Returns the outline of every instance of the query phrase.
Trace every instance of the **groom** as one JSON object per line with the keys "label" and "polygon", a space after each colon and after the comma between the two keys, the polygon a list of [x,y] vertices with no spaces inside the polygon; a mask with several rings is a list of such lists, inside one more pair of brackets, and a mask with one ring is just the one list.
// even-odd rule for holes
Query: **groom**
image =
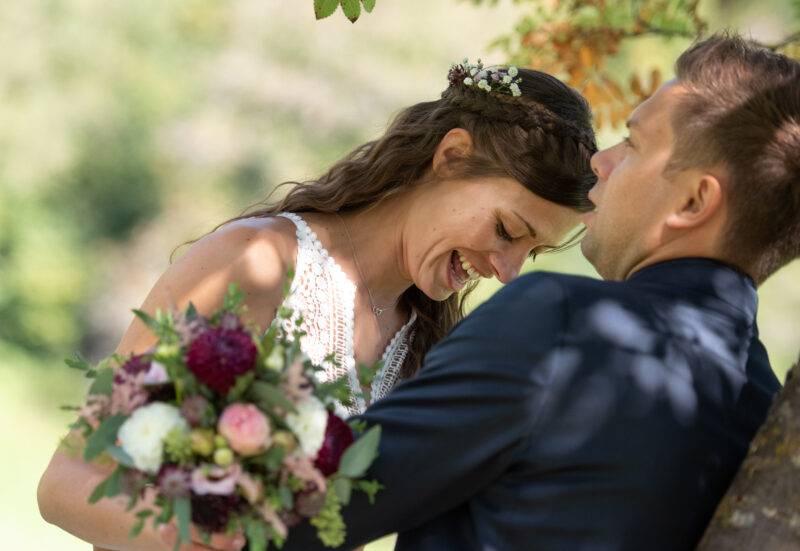
{"label": "groom", "polygon": [[[343,511],[349,534],[342,549],[350,549],[393,532],[399,532],[397,549],[422,551],[495,550],[680,550],[693,548],[743,458],[780,385],[773,374],[756,329],[757,286],[778,269],[800,255],[800,64],[734,37],[715,36],[690,48],[677,61],[677,77],[636,109],[629,122],[630,138],[594,156],[592,163],[599,180],[589,196],[598,208],[584,219],[589,229],[581,248],[606,281],[542,272],[518,278],[466,319],[428,355],[422,371],[360,417],[383,430],[380,454],[370,473],[385,486],[372,506],[358,493]],[[310,526],[300,525],[291,532],[284,551],[323,549]]]}

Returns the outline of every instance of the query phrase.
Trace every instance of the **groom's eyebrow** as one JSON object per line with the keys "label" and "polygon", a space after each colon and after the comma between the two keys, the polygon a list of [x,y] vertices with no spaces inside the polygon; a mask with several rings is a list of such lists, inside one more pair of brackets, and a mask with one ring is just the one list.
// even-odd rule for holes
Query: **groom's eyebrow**
{"label": "groom's eyebrow", "polygon": [[531,237],[535,238],[537,237],[537,233],[527,220],[524,219],[520,214],[515,211],[512,211],[524,224],[527,228]]}

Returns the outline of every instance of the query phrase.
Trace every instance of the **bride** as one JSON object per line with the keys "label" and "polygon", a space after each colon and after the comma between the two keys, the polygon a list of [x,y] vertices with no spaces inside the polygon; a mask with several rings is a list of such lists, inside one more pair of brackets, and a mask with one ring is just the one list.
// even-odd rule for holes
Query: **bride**
{"label": "bride", "polygon": [[[586,196],[595,179],[588,162],[595,149],[588,105],[576,92],[548,74],[515,68],[471,66],[465,62],[450,69],[449,84],[440,99],[416,104],[401,111],[382,136],[357,148],[314,181],[294,185],[285,198],[224,223],[197,241],[161,276],[141,306],[147,312],[194,303],[201,313],[217,309],[230,282],[236,282],[244,292],[250,321],[261,327],[269,326],[283,300],[283,284],[291,285],[290,305],[303,320],[307,334],[300,343],[305,353],[320,364],[332,352],[337,362],[327,364],[326,378],[349,377],[352,403],[338,406],[342,415],[355,414],[387,394],[399,381],[414,376],[426,352],[463,316],[463,298],[480,278],[495,277],[505,283],[517,275],[526,257],[567,246],[576,240],[580,213],[594,208]],[[171,549],[175,530],[145,531],[136,539],[127,538],[133,516],[124,510],[125,499],[88,505],[88,494],[108,472],[57,449],[39,485],[39,506],[44,519],[101,548],[132,550]],[[116,351],[121,354],[141,353],[152,345],[155,337],[136,319],[126,331]],[[355,366],[384,361],[370,388],[360,388]],[[242,541],[216,534],[208,547],[198,543],[181,549],[236,549]],[[293,280],[286,282],[289,268],[294,267]]]}

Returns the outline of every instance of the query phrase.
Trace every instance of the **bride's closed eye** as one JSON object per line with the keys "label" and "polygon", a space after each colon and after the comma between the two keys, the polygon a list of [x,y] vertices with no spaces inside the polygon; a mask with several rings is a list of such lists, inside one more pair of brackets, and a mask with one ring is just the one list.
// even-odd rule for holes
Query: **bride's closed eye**
{"label": "bride's closed eye", "polygon": [[509,242],[513,241],[514,238],[509,234],[501,220],[498,217],[496,225],[496,232],[499,237],[504,240]]}

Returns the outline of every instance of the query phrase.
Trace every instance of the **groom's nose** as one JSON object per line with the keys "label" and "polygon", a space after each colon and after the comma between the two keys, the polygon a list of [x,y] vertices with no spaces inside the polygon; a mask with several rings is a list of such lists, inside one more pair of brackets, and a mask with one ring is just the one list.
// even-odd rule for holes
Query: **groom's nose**
{"label": "groom's nose", "polygon": [[591,158],[590,165],[598,180],[596,186],[608,179],[609,176],[613,170],[616,163],[613,151],[614,148],[609,148],[596,152]]}

